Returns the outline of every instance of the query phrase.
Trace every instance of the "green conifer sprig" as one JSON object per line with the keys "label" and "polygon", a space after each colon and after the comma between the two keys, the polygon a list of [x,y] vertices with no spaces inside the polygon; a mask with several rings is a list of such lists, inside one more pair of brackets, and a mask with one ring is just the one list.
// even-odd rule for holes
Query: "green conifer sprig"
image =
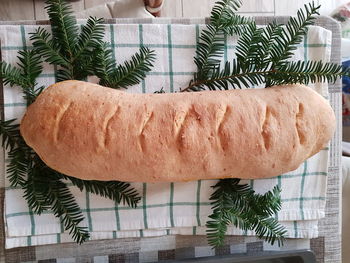
{"label": "green conifer sprig", "polygon": [[278,224],[277,220],[271,217],[281,208],[280,192],[281,190],[277,187],[263,195],[256,194],[248,184],[239,184],[240,179],[223,179],[213,186],[215,190],[210,199],[212,205],[213,213],[209,216],[210,220],[206,223],[208,240],[209,244],[215,247],[223,245],[224,239],[228,226],[232,225],[245,231],[250,230],[254,230],[258,237],[263,239],[272,244],[277,241],[279,245],[283,244],[284,237],[287,231]]}
{"label": "green conifer sprig", "polygon": [[222,0],[216,2],[211,12],[210,20],[210,24],[216,28],[222,30],[226,33],[231,35],[236,34],[241,35],[245,31],[246,25],[250,25],[249,24],[254,21],[250,18],[241,16],[236,14],[237,10],[239,9],[242,4],[242,0],[231,1],[233,0]]}
{"label": "green conifer sprig", "polygon": [[66,1],[62,0],[46,0],[45,3],[46,4],[45,8],[49,16],[51,26],[52,36],[52,41],[60,44],[59,51],[63,57],[67,58],[68,61],[72,62],[74,58],[76,51],[77,38],[78,26],[75,17],[74,18],[72,7]]}
{"label": "green conifer sprig", "polygon": [[38,28],[31,36],[34,48],[44,57],[45,61],[58,67],[57,76],[58,81],[73,79],[84,80],[90,75],[97,75],[101,79],[99,84],[114,88],[123,88],[137,84],[145,77],[145,73],[151,70],[155,56],[153,51],[143,47],[132,57],[130,61],[126,61],[123,65],[116,66],[117,64],[111,53],[110,45],[103,42],[104,32],[104,20],[90,17],[85,25],[81,26],[81,32],[79,33],[79,28],[70,6],[65,0],[46,0],[46,8],[50,19],[52,35],[43,28]]}
{"label": "green conifer sprig", "polygon": [[16,119],[9,119],[11,120],[1,121],[0,124],[0,132],[2,139],[2,147],[6,149],[10,149],[11,150],[15,148],[17,141],[17,139],[19,135],[18,130],[19,132],[19,124],[17,124],[15,123]]}
{"label": "green conifer sprig", "polygon": [[297,16],[295,17],[291,16],[284,28],[281,24],[281,29],[279,36],[274,43],[273,48],[271,48],[271,60],[273,64],[272,69],[276,64],[280,64],[291,58],[293,55],[293,51],[297,50],[297,45],[301,43],[304,37],[308,31],[308,27],[314,24],[319,13],[320,5],[316,5],[312,2],[308,4],[305,4],[303,9],[299,9],[297,12]]}
{"label": "green conifer sprig", "polygon": [[116,66],[116,62],[112,51],[106,43],[100,44],[100,46],[94,60],[94,73],[98,76],[100,80],[99,84],[116,89],[121,88],[126,88],[133,85],[139,84],[146,76],[147,72],[151,71],[154,62],[156,57],[154,51],[146,47],[142,46],[140,49],[140,51],[132,56],[130,61],[125,61],[124,65],[120,65]]}
{"label": "green conifer sprig", "polygon": [[87,76],[92,74],[90,68],[93,66],[91,53],[94,53],[96,48],[103,42],[104,32],[103,19],[98,19],[90,16],[85,25],[81,26],[81,32],[79,33],[79,28],[70,6],[65,0],[46,0],[46,7],[50,20],[52,33],[51,34],[44,29],[39,27],[30,37],[33,43],[34,48],[43,56],[46,62],[58,66],[57,79],[59,81],[70,79],[84,80]]}
{"label": "green conifer sprig", "polygon": [[[297,47],[302,41],[307,32],[308,26],[313,25],[318,14],[320,6],[316,6],[313,2],[304,6],[304,9],[299,10],[296,17],[291,17],[285,26],[274,23],[270,23],[267,27],[260,28],[252,21],[246,24],[244,28],[244,33],[239,36],[235,54],[237,58],[230,62],[226,62],[222,68],[220,65],[220,60],[224,43],[224,38],[221,31],[212,31],[213,25],[208,25],[206,29],[202,31],[199,41],[195,60],[198,68],[193,80],[190,82],[189,86],[180,91],[195,91],[202,90],[207,88],[213,90],[217,89],[242,88],[247,88],[264,84],[268,87],[274,85],[300,82],[306,84],[318,81],[324,81],[333,82],[342,75],[349,75],[349,70],[343,70],[342,66],[330,63],[314,62],[292,62],[288,61],[292,56]],[[213,10],[220,10],[224,14],[225,12],[219,8],[225,8],[226,1],[221,0]],[[215,49],[215,59],[208,57],[206,51]],[[230,0],[230,2],[236,2],[235,7],[239,6],[239,0]],[[202,66],[210,64],[209,69]],[[221,18],[216,20],[225,23]]]}
{"label": "green conifer sprig", "polygon": [[42,73],[41,59],[40,55],[34,50],[28,50],[27,49],[19,51],[18,56],[19,62],[17,68],[4,62],[0,62],[0,77],[5,85],[8,84],[12,86],[18,86],[22,89],[23,95],[27,103],[27,105],[31,104],[40,93],[43,89],[43,87],[37,87],[36,78]]}
{"label": "green conifer sprig", "polygon": [[78,187],[81,191],[85,190],[86,191],[115,201],[119,204],[120,203],[126,204],[131,207],[136,208],[141,198],[136,190],[131,187],[129,183],[122,182],[116,181],[106,181],[108,182],[92,180],[90,181],[85,180],[81,180],[73,177],[62,175],[63,178],[69,180],[74,185]]}
{"label": "green conifer sprig", "polygon": [[241,0],[221,0],[216,3],[211,13],[210,22],[200,36],[197,45],[196,54],[194,61],[198,69],[197,73],[195,75],[195,79],[199,81],[202,80],[207,79],[208,75],[220,64],[220,60],[223,55],[225,43],[225,33],[241,35],[252,22],[252,20],[235,14],[241,4]]}

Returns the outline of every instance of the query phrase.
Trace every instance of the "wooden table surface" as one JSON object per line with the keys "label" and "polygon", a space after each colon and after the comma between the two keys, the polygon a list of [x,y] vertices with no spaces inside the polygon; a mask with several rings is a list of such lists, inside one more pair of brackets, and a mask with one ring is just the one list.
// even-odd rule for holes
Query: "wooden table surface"
{"label": "wooden table surface", "polygon": [[[45,3],[44,5],[45,0],[0,0],[0,20],[40,20],[48,18],[44,9]],[[253,15],[294,15],[297,9],[305,3],[312,1],[310,0],[244,0],[244,2],[240,12],[244,14]],[[162,13],[162,16],[171,17],[199,17],[208,16],[215,0],[165,0]],[[75,10],[81,10],[95,6],[112,0],[78,0],[70,2]],[[337,6],[350,0],[315,0],[315,2],[322,5],[321,13],[327,15]]]}

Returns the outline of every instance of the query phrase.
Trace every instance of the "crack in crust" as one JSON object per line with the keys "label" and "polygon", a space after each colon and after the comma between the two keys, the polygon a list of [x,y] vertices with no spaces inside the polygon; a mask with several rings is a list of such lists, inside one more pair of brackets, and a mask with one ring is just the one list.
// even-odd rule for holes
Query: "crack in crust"
{"label": "crack in crust", "polygon": [[268,150],[270,149],[271,143],[271,136],[269,130],[270,122],[271,114],[272,116],[270,108],[267,106],[266,106],[264,119],[261,130],[262,130],[261,134],[263,138],[264,146],[265,149]]}
{"label": "crack in crust", "polygon": [[232,110],[231,109],[229,106],[226,106],[225,110],[222,116],[222,117],[218,123],[217,128],[217,132],[222,150],[223,150],[224,152],[227,147],[227,140],[222,136],[224,135],[222,130],[224,125],[227,121],[230,114]]}
{"label": "crack in crust", "polygon": [[188,115],[188,111],[184,114],[175,114],[174,121],[174,132],[176,137],[178,137],[182,128],[183,125]]}
{"label": "crack in crust", "polygon": [[[191,108],[190,110],[189,108],[180,120],[179,124],[176,124],[175,127],[176,138],[177,144],[177,148],[180,153],[184,145],[183,143],[184,135],[185,124],[189,116]],[[177,125],[177,129],[176,127]]]}
{"label": "crack in crust", "polygon": [[154,115],[154,114],[153,110],[145,119],[142,126],[139,136],[139,142],[141,151],[144,152],[146,149],[146,140],[144,132],[146,128],[149,124],[149,122],[153,119]]}
{"label": "crack in crust", "polygon": [[176,136],[177,148],[180,153],[185,147],[184,138],[185,140],[185,129],[189,126],[185,124],[187,123],[189,118],[200,122],[201,118],[200,114],[196,111],[195,106],[192,104],[187,110],[185,114],[181,115],[179,116],[181,116],[177,122],[176,117],[175,119],[175,123],[174,128]]}
{"label": "crack in crust", "polygon": [[296,115],[296,123],[295,123],[297,135],[299,142],[302,145],[306,143],[306,137],[304,132],[302,128],[302,122],[301,124],[304,114],[304,107],[302,103],[299,103],[298,107],[298,111]]}
{"label": "crack in crust", "polygon": [[114,112],[110,116],[106,117],[104,122],[103,129],[104,139],[103,141],[104,149],[107,149],[108,140],[109,136],[109,127],[111,124],[112,119],[114,119],[115,118],[118,113],[119,115],[120,110],[120,106],[118,106]]}
{"label": "crack in crust", "polygon": [[57,143],[59,141],[62,134],[61,124],[62,120],[71,106],[72,106],[73,102],[71,102],[63,108],[57,115],[56,121],[55,121],[54,136],[54,143]]}

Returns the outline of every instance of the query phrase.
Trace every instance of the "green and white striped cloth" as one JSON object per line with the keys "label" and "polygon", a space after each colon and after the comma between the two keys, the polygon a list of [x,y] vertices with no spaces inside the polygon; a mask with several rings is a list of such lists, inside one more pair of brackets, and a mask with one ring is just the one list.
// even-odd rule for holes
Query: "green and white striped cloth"
{"label": "green and white striped cloth", "polygon": [[[88,227],[92,234],[91,238],[96,239],[183,234],[205,234],[205,223],[211,211],[209,199],[214,181],[200,181],[181,183],[132,183],[143,198],[137,209],[132,209],[103,198],[80,191],[72,186],[71,189],[83,211],[86,219],[82,224]],[[196,69],[193,59],[197,41],[202,25],[140,24],[105,25],[106,33],[106,40],[112,44],[113,54],[119,63],[129,58],[143,45],[155,50],[158,57],[153,70],[141,84],[130,88],[127,92],[140,92],[151,93],[162,88],[167,92],[174,92],[187,85]],[[287,229],[290,238],[312,238],[318,235],[317,221],[324,216],[328,161],[328,147],[306,161],[295,171],[270,179],[247,181],[260,193],[270,190],[273,186],[278,185],[282,188],[283,206],[277,217]],[[9,186],[9,182],[5,180],[5,201],[6,247],[10,248],[22,246],[58,243],[71,241],[70,237],[64,232],[59,220],[49,213],[38,216],[29,211],[21,190]],[[31,48],[28,34],[36,29],[38,25],[4,25],[0,27],[1,53],[4,61],[14,64],[17,60],[17,52],[24,47]],[[311,27],[307,36],[296,52],[294,58],[304,60],[308,59],[330,61],[331,32],[320,27]],[[25,110],[25,105],[19,88],[4,86],[4,97],[5,119],[21,118]],[[39,85],[48,85],[55,82],[54,68],[45,63],[43,74],[38,78]],[[228,60],[233,59],[236,39],[228,37],[223,59]],[[325,97],[329,97],[327,84],[318,84],[313,87]],[[232,227],[227,234],[252,235],[255,233],[241,231]],[[5,177],[5,158],[2,170]],[[92,77],[89,81],[96,82]]]}

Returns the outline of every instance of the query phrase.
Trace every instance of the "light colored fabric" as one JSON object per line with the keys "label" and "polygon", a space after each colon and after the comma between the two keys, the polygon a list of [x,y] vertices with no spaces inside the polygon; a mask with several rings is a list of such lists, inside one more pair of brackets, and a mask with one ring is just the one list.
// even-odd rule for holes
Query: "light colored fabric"
{"label": "light colored fabric", "polygon": [[113,1],[100,5],[95,6],[75,13],[76,17],[81,19],[86,18],[90,16],[105,18],[131,18],[135,17],[142,18],[153,17],[146,9],[143,0],[116,0],[118,1]]}
{"label": "light colored fabric", "polygon": [[[102,239],[114,237],[157,235],[180,233],[204,234],[203,227],[210,212],[209,197],[212,191],[211,187],[216,181],[198,181],[185,183],[132,184],[143,198],[137,209],[131,209],[122,205],[116,206],[112,201],[82,192],[71,186],[71,188],[87,219],[83,223],[92,233],[92,239]],[[145,45],[156,51],[157,59],[153,70],[141,84],[130,88],[128,92],[146,92],[151,93],[162,88],[167,92],[176,91],[188,84],[196,69],[193,60],[196,44],[196,37],[203,26],[189,25],[165,25],[149,24],[148,25],[106,25],[106,40],[111,42],[117,62],[121,63],[135,53],[141,45]],[[328,147],[302,164],[297,170],[275,178],[262,180],[248,181],[256,191],[262,193],[278,184],[282,189],[283,206],[277,218],[287,227],[289,237],[310,238],[318,236],[317,221],[325,216],[325,200],[328,160]],[[61,231],[61,226],[56,218],[49,212],[39,216],[31,214],[22,196],[22,190],[11,188],[6,181],[5,206],[6,232],[6,248],[70,241],[67,235]],[[294,57],[296,59],[311,59],[329,61],[330,57],[331,37],[330,31],[317,27],[311,27],[305,41],[299,45]],[[6,62],[15,63],[18,49],[24,45],[30,46],[26,33],[33,32],[37,26],[8,26],[0,26],[0,37],[2,45],[2,57]],[[20,118],[25,110],[25,104],[18,88],[4,87],[5,119]],[[39,85],[48,85],[55,81],[53,67],[46,65],[44,72],[39,79]],[[234,56],[236,39],[228,37],[224,55],[225,59],[231,60]],[[318,84],[313,87],[328,99],[327,84]],[[254,234],[231,230],[236,234]]]}
{"label": "light colored fabric", "polygon": [[[349,244],[350,240],[350,157],[342,157],[343,179],[342,205],[343,209],[342,210],[342,234],[343,248],[344,248]],[[349,263],[350,261],[350,251],[346,249],[343,249],[343,263]]]}
{"label": "light colored fabric", "polygon": [[347,186],[346,185],[350,184],[350,157],[344,156],[342,158],[342,182],[343,188]]}

